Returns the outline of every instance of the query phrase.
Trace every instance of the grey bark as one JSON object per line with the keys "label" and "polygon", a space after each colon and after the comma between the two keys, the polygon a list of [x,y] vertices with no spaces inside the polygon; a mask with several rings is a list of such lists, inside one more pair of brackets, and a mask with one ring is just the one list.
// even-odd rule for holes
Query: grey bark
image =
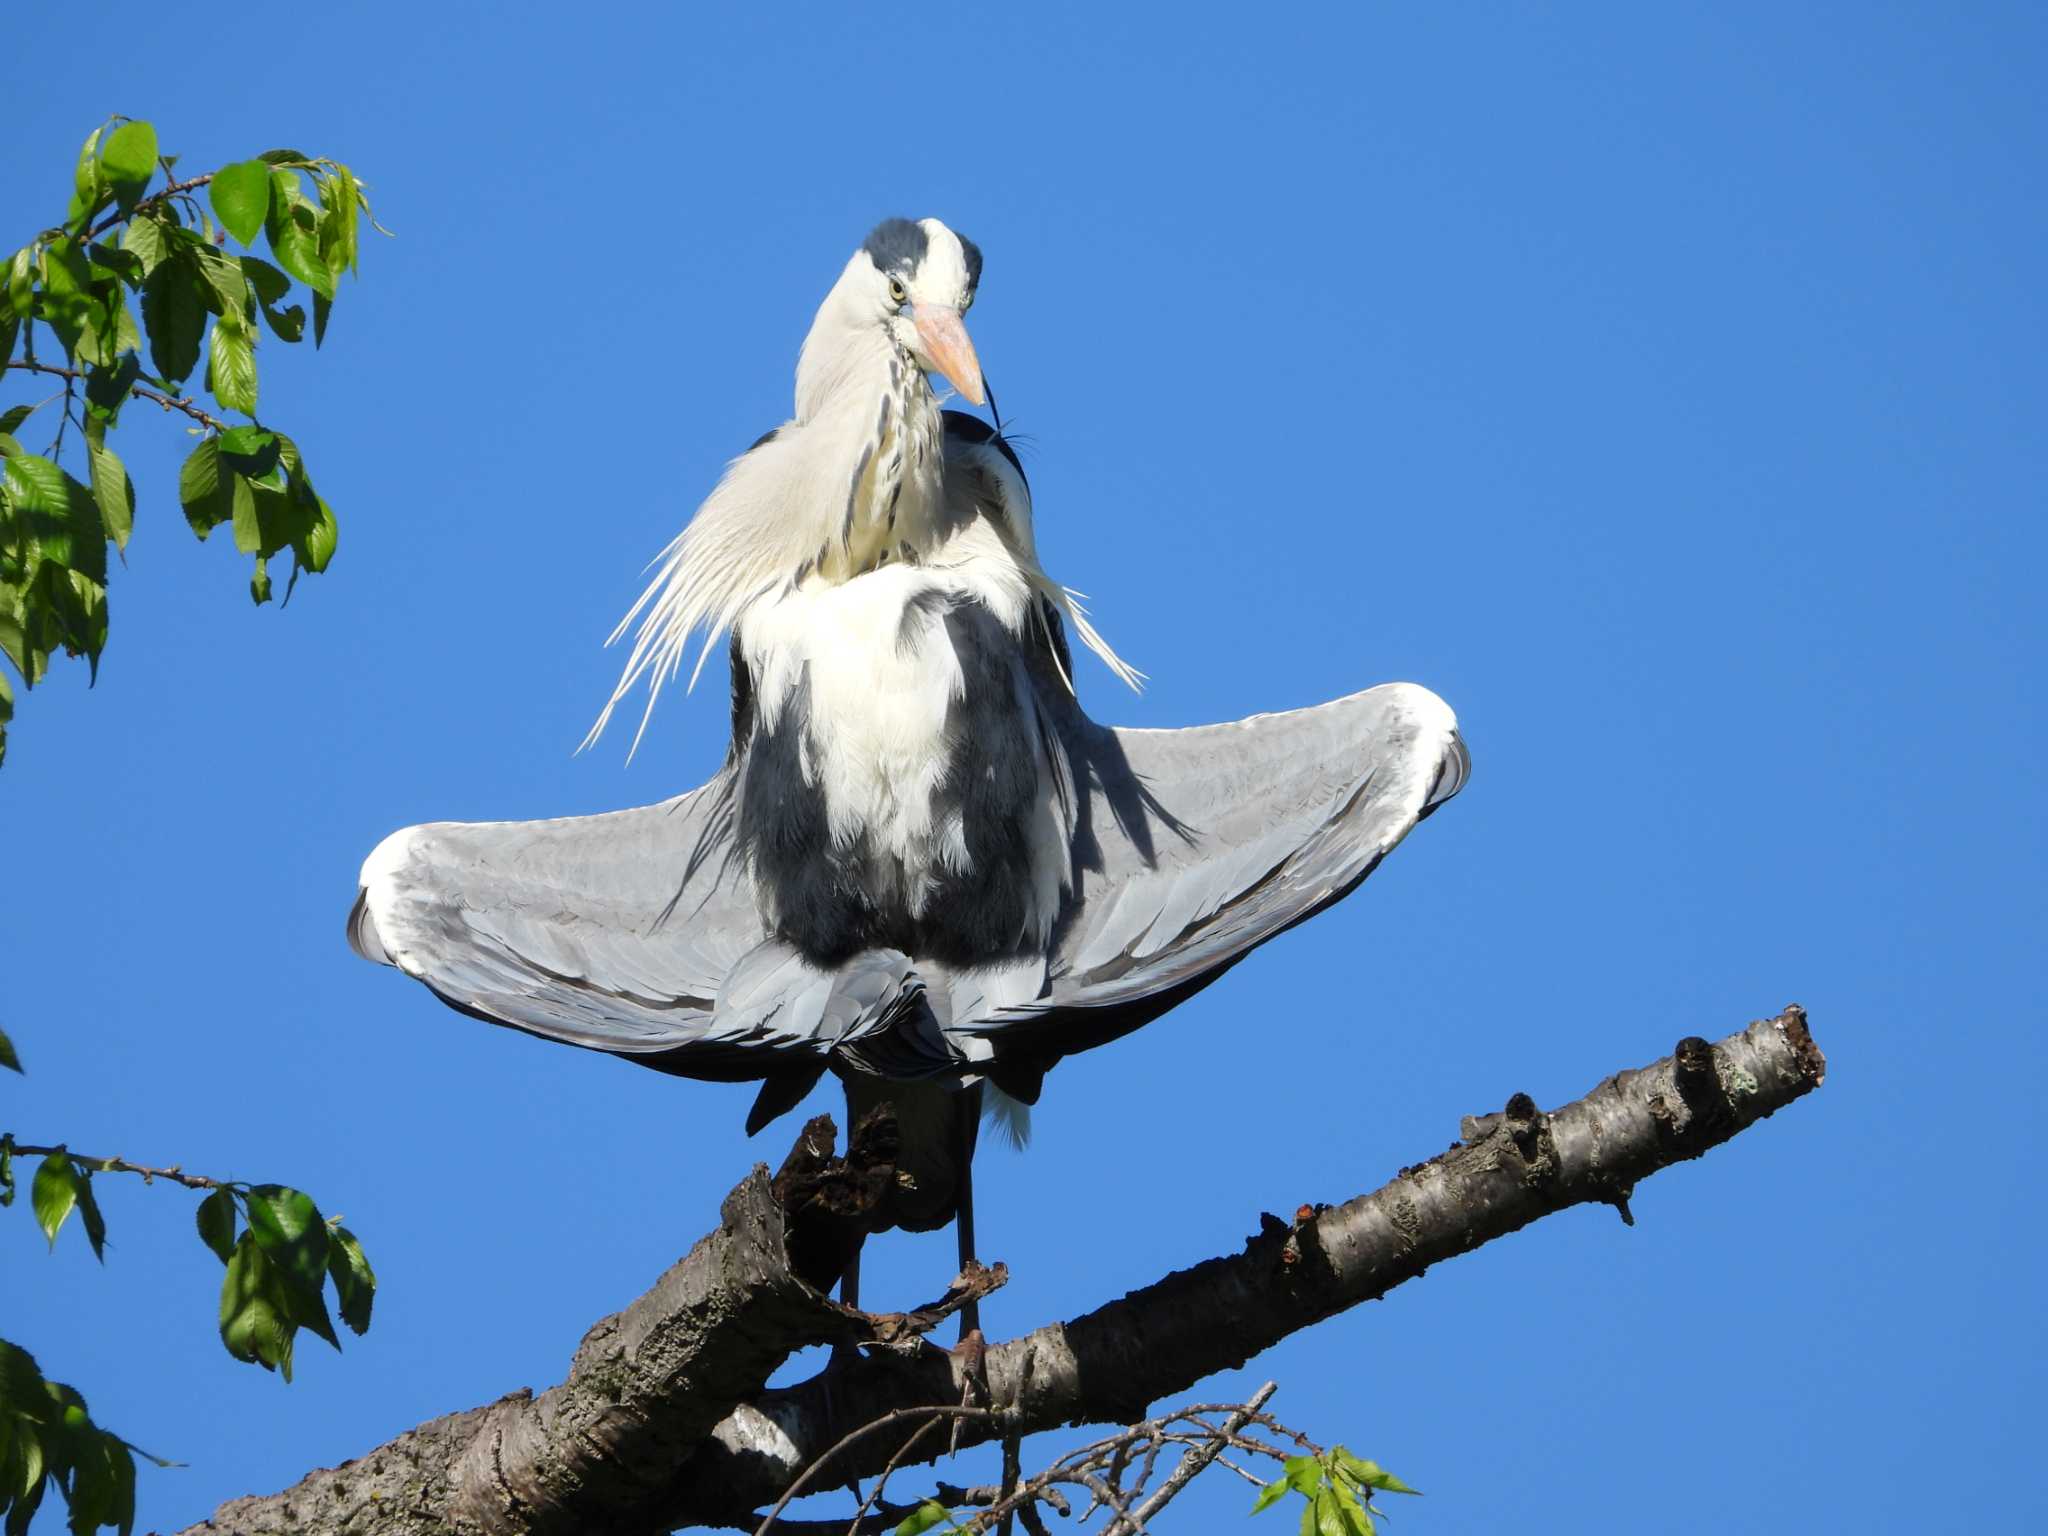
{"label": "grey bark", "polygon": [[[792,1389],[762,1390],[769,1373],[801,1346],[886,1335],[823,1297],[789,1270],[781,1212],[759,1167],[726,1199],[722,1224],[627,1310],[590,1331],[562,1385],[433,1421],[342,1467],[314,1472],[284,1493],[229,1502],[191,1532],[373,1536],[439,1532],[666,1531],[682,1525],[738,1525],[776,1498],[815,1455],[891,1409],[963,1400],[956,1357],[919,1343],[873,1348]],[[1460,1142],[1374,1191],[1336,1207],[1303,1208],[1287,1221],[1268,1215],[1242,1252],[1182,1270],[1085,1315],[989,1348],[985,1362],[992,1405],[1017,1432],[1139,1419],[1149,1403],[1250,1358],[1289,1334],[1419,1276],[1429,1267],[1569,1206],[1598,1201],[1627,1214],[1633,1186],[1653,1172],[1701,1154],[1821,1085],[1826,1065],[1797,1006],[1712,1045],[1690,1037],[1663,1061],[1610,1077],[1580,1099],[1546,1115],[1520,1093],[1501,1112],[1466,1120]],[[832,1467],[831,1482],[877,1472],[903,1441],[894,1433],[869,1435]],[[962,1445],[995,1437],[1002,1425],[968,1420]]]}

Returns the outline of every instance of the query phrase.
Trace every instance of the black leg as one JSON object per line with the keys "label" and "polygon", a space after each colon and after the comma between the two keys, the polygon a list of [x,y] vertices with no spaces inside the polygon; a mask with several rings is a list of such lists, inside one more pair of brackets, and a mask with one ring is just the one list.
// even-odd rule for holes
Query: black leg
{"label": "black leg", "polygon": [[[958,1182],[958,1205],[956,1215],[959,1263],[962,1271],[977,1263],[974,1224],[972,1170],[984,1090],[979,1084],[962,1095],[963,1104],[956,1123]],[[968,1301],[960,1311],[960,1337],[964,1341],[969,1334],[980,1332],[978,1301]]]}

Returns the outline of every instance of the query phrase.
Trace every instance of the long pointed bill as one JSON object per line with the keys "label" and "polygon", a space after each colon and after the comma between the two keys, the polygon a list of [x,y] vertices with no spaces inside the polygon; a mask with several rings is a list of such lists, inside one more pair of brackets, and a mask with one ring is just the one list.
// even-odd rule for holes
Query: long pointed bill
{"label": "long pointed bill", "polygon": [[978,358],[958,311],[950,307],[920,304],[913,309],[913,319],[925,352],[935,370],[942,374],[968,401],[977,406],[985,404],[985,392]]}

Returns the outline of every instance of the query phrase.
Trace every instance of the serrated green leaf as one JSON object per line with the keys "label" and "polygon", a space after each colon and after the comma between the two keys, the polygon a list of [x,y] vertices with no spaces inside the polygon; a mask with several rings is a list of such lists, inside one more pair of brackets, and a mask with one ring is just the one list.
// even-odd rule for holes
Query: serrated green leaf
{"label": "serrated green leaf", "polygon": [[33,311],[33,294],[35,278],[35,248],[30,246],[19,249],[10,260],[5,290],[5,297],[15,317],[20,320],[28,319]]}
{"label": "serrated green leaf", "polygon": [[221,1293],[219,1330],[224,1345],[233,1358],[279,1371],[290,1381],[292,1324],[276,1304],[277,1278],[271,1263],[251,1232],[244,1232],[231,1253]]}
{"label": "serrated green leaf", "polygon": [[1301,1514],[1299,1530],[1300,1536],[1320,1536],[1316,1504],[1311,1496],[1305,1503]]}
{"label": "serrated green leaf", "polygon": [[[0,1029],[0,1068],[11,1070],[18,1074],[25,1074],[15,1047],[4,1029]],[[5,676],[0,676],[0,689],[6,689]]]}
{"label": "serrated green leaf", "polygon": [[265,319],[274,333],[287,343],[297,343],[303,337],[306,315],[303,306],[295,304],[283,309],[277,307],[278,302],[289,293],[290,281],[286,274],[257,257],[242,257],[245,278],[256,295]]}
{"label": "serrated green leaf", "polygon": [[89,371],[85,387],[89,431],[95,431],[102,440],[105,428],[117,423],[120,412],[141,374],[141,361],[135,350],[122,351],[114,365],[96,364]]}
{"label": "serrated green leaf", "polygon": [[330,1234],[312,1199],[301,1191],[280,1185],[258,1185],[246,1192],[245,1200],[251,1232],[266,1253],[287,1275],[316,1296],[325,1282]]}
{"label": "serrated green leaf", "polygon": [[229,164],[218,171],[209,185],[209,202],[224,228],[243,246],[252,246],[263,229],[271,198],[269,166],[259,159]]}
{"label": "serrated green leaf", "polygon": [[32,1183],[31,1202],[38,1223],[52,1247],[62,1226],[77,1205],[78,1193],[76,1172],[70,1158],[63,1154],[54,1153],[45,1157],[39,1166]]}
{"label": "serrated green leaf", "polygon": [[239,425],[224,432],[216,441],[224,468],[253,480],[260,479],[270,474],[280,463],[281,445],[278,435],[256,425]]}
{"label": "serrated green leaf", "polygon": [[1340,1445],[1332,1449],[1331,1456],[1333,1461],[1360,1483],[1373,1489],[1419,1496],[1419,1492],[1384,1470],[1375,1461],[1359,1458]]}
{"label": "serrated green leaf", "polygon": [[217,315],[239,322],[246,320],[250,309],[250,290],[240,260],[225,254],[204,241],[188,243],[183,253],[191,260],[205,282],[209,309]]}
{"label": "serrated green leaf", "polygon": [[376,1278],[358,1239],[348,1229],[336,1227],[330,1231],[328,1270],[335,1287],[342,1322],[358,1335],[365,1333],[370,1325],[376,1287]]}
{"label": "serrated green leaf", "polygon": [[162,223],[155,217],[144,216],[130,220],[123,228],[120,241],[121,248],[138,258],[144,279],[164,258],[168,249]]}
{"label": "serrated green leaf", "polygon": [[920,1536],[941,1523],[950,1521],[950,1512],[947,1507],[932,1500],[927,1500],[909,1515],[904,1518],[895,1529],[895,1536]]}
{"label": "serrated green leaf", "polygon": [[196,1225],[202,1241],[226,1264],[232,1260],[237,1237],[237,1213],[232,1191],[224,1187],[213,1191],[201,1201],[196,1213]]}
{"label": "serrated green leaf", "polygon": [[1303,1494],[1312,1496],[1322,1483],[1323,1471],[1322,1465],[1315,1457],[1303,1455],[1290,1458],[1283,1463],[1283,1472],[1289,1484]]}
{"label": "serrated green leaf", "polygon": [[92,491],[106,532],[118,548],[124,549],[131,535],[135,498],[132,484],[122,462],[114,452],[100,444],[91,444],[89,448],[89,465]]}
{"label": "serrated green leaf", "polygon": [[183,251],[174,249],[147,277],[143,286],[142,311],[153,365],[158,375],[173,386],[190,376],[198,364],[207,315],[205,279],[197,267]]}
{"label": "serrated green leaf", "polygon": [[296,149],[271,149],[260,154],[257,159],[269,165],[310,162],[311,157]]}
{"label": "serrated green leaf", "polygon": [[319,245],[322,257],[337,284],[343,274],[357,267],[358,201],[355,179],[345,166],[336,165],[318,184],[322,211],[319,224]]}
{"label": "serrated green leaf", "polygon": [[66,225],[83,225],[105,200],[105,189],[97,150],[103,129],[95,129],[83,144],[74,170],[74,188],[67,210]]}
{"label": "serrated green leaf", "polygon": [[130,207],[137,201],[156,170],[157,138],[153,126],[145,121],[130,121],[120,125],[108,136],[101,152],[100,161],[106,178],[124,207]]}
{"label": "serrated green leaf", "polygon": [[209,332],[208,387],[225,409],[253,415],[257,401],[257,378],[252,338],[237,313],[232,319],[224,315],[214,322]]}
{"label": "serrated green leaf", "polygon": [[229,486],[233,538],[237,551],[244,554],[259,554],[264,542],[258,503],[258,488],[243,476],[224,471]]}
{"label": "serrated green leaf", "polygon": [[203,540],[215,527],[232,513],[223,491],[217,438],[206,438],[196,445],[181,467],[179,479],[180,503],[196,535]]}
{"label": "serrated green leaf", "polygon": [[326,502],[315,496],[316,509],[302,539],[295,547],[301,563],[315,575],[328,569],[338,544],[338,526]]}
{"label": "serrated green leaf", "polygon": [[1284,1477],[1275,1479],[1264,1486],[1257,1496],[1250,1512],[1254,1514],[1262,1512],[1285,1497],[1288,1492],[1292,1491],[1290,1482]]}
{"label": "serrated green leaf", "polygon": [[287,170],[271,171],[271,198],[265,228],[267,240],[279,266],[330,302],[334,293],[334,276],[321,256],[317,232],[317,214],[305,198],[298,174]]}
{"label": "serrated green leaf", "polygon": [[1349,1536],[1375,1536],[1375,1527],[1370,1513],[1356,1495],[1343,1477],[1339,1476],[1331,1482],[1331,1491]]}

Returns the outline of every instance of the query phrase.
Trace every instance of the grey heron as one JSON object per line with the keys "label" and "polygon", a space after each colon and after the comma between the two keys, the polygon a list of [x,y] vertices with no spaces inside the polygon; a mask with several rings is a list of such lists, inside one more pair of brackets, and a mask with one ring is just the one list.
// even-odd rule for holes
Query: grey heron
{"label": "grey heron", "polygon": [[412,826],[385,839],[365,862],[348,934],[358,954],[406,972],[463,1013],[686,1077],[760,1081],[748,1133],[795,1105],[828,1069],[844,1083],[851,1128],[885,1101],[901,1125],[900,1181],[873,1226],[930,1230],[958,1217],[963,1263],[973,1255],[970,1167],[985,1084],[1028,1105],[1057,1061],[1133,1031],[1201,990],[1258,946],[1348,894],[1419,821],[1461,788],[1470,764],[1450,708],[1421,686],[1388,684],[1318,706],[1181,731],[1107,729],[1089,719],[1075,697],[1069,627],[1126,682],[1136,678],[1039,562],[1024,468],[998,428],[941,406],[928,371],[979,405],[985,383],[963,320],[981,280],[981,252],[937,220],[887,220],[852,254],[818,311],[797,363],[795,415],[729,464],[612,638],[639,624],[628,662],[592,738],[636,684],[647,683],[647,713],[701,632],[697,669],[721,634],[731,636],[731,750],[706,785],[651,806],[565,820]]}

